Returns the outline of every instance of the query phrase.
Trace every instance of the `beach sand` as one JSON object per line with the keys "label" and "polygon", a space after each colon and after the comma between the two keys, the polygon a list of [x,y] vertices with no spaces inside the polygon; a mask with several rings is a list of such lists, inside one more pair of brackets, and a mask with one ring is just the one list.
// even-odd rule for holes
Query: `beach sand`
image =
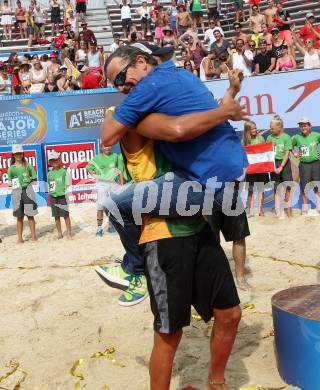
{"label": "beach sand", "polygon": [[[71,207],[74,235],[72,240],[56,240],[53,221],[49,209],[43,208],[37,218],[38,243],[28,241],[20,245],[16,244],[15,222],[10,211],[0,211],[0,234],[4,240],[0,247],[0,287],[1,305],[0,328],[0,377],[19,365],[15,372],[0,382],[0,388],[14,390],[21,380],[21,390],[73,390],[78,379],[70,374],[71,367],[77,359],[84,359],[76,371],[83,375],[79,389],[142,390],[148,389],[148,361],[152,343],[152,318],[148,299],[136,306],[125,308],[116,303],[119,292],[105,285],[96,274],[91,264],[105,262],[109,258],[121,257],[123,250],[117,235],[105,234],[102,239],[94,237],[95,217],[95,206],[87,204]],[[320,218],[300,217],[297,211],[294,219],[277,220],[271,212],[267,212],[266,217],[255,217],[250,219],[251,236],[247,241],[248,263],[248,280],[256,289],[252,292],[240,292],[243,315],[235,346],[228,366],[227,379],[232,388],[260,386],[291,389],[281,381],[277,371],[273,345],[271,307],[270,302],[272,295],[279,290],[298,285],[319,283],[320,275],[316,269],[304,268],[273,260],[272,258],[290,260],[305,264],[319,265]],[[188,384],[203,390],[206,380],[209,354],[208,349],[210,327],[201,321],[193,320],[191,326],[185,330],[184,337],[176,357],[171,389],[180,389]],[[116,350],[110,357],[89,358],[96,352],[102,352],[112,347]],[[231,243],[223,243],[227,256],[231,258]],[[25,232],[28,240],[29,232],[26,227]],[[11,362],[12,367],[6,367]]]}

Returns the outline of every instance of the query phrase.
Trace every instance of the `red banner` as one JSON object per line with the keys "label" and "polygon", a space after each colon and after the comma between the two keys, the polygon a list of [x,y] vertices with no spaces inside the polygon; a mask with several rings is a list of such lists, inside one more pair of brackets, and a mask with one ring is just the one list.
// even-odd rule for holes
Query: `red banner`
{"label": "red banner", "polygon": [[71,182],[67,196],[70,202],[76,203],[90,201],[95,201],[97,198],[95,187],[95,180],[88,172],[85,167],[88,163],[96,154],[96,141],[86,141],[86,142],[55,144],[47,144],[43,147],[45,152],[47,171],[48,169],[48,163],[47,159],[48,151],[55,151],[60,153],[61,167],[67,169]]}
{"label": "red banner", "polygon": [[[10,151],[0,151],[0,196],[11,192],[11,187],[8,182],[8,171],[11,164],[11,160],[12,154]],[[32,165],[36,172],[38,178],[38,168],[37,153],[36,149],[32,150],[25,150],[24,155],[27,161]],[[38,187],[38,182],[33,182],[33,186],[36,192]]]}

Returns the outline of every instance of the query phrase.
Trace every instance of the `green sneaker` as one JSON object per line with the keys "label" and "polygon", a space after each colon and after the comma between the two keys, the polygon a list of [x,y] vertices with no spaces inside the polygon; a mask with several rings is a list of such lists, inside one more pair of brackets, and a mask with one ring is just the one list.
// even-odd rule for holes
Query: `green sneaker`
{"label": "green sneaker", "polygon": [[130,306],[135,305],[141,302],[146,298],[148,297],[147,285],[145,276],[143,274],[142,276],[134,277],[132,278],[128,288],[127,289],[124,293],[122,293],[118,299],[118,304],[124,306]]}
{"label": "green sneaker", "polygon": [[120,263],[115,265],[111,266],[97,266],[96,265],[95,270],[103,281],[110,286],[114,288],[117,288],[123,290],[127,290],[130,284],[131,279],[135,277],[134,276],[125,272],[122,267]]}

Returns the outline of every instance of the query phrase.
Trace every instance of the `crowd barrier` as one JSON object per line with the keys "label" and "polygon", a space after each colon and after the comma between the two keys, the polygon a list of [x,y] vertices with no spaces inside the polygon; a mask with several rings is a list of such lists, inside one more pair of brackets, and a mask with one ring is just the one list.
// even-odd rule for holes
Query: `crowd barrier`
{"label": "crowd barrier", "polygon": [[[71,192],[68,196],[70,202],[79,202],[91,200],[95,200],[96,196],[93,179],[89,177],[84,167],[97,151],[100,134],[100,127],[103,122],[106,108],[118,104],[125,96],[111,88],[103,89],[14,96],[0,96],[0,173],[0,208],[9,207],[10,201],[10,189],[7,182],[7,174],[11,145],[17,143],[23,144],[29,155],[32,164],[36,160],[39,186],[35,186],[39,199],[39,206],[47,204],[46,175],[47,170],[46,153],[50,148],[61,152],[63,157],[63,165],[71,172],[72,180]],[[290,134],[297,132],[297,123],[300,117],[305,116],[309,117],[315,129],[320,129],[317,109],[320,98],[320,69],[292,72],[265,76],[245,78],[241,92],[238,98],[241,103],[245,105],[249,115],[257,124],[263,135],[268,135],[269,123],[274,115],[278,114],[283,118],[286,128],[286,132]],[[220,80],[204,83],[218,100],[222,98],[229,84],[228,80]],[[266,205],[273,206],[273,199],[270,193],[267,197]],[[240,136],[243,129],[239,123],[233,123]]]}

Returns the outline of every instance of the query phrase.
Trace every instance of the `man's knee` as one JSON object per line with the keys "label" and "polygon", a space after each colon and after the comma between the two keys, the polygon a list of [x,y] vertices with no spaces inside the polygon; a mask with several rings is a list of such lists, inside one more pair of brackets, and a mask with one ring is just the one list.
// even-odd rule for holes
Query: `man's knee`
{"label": "man's knee", "polygon": [[155,344],[161,344],[161,347],[165,349],[167,353],[175,354],[181,340],[183,332],[184,331],[180,330],[175,332],[167,334],[158,332],[155,332]]}
{"label": "man's knee", "polygon": [[214,309],[214,315],[215,319],[217,320],[222,327],[237,327],[241,319],[241,311],[240,306],[234,306],[234,307],[227,309]]}

